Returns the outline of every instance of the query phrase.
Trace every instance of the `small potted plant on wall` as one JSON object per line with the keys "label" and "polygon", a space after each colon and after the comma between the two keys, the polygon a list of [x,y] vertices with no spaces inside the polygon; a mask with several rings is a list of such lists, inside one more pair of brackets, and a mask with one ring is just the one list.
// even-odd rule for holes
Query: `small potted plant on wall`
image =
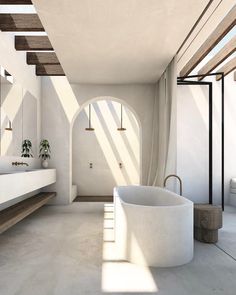
{"label": "small potted plant on wall", "polygon": [[50,145],[48,141],[49,140],[44,139],[42,141],[41,139],[40,145],[39,158],[43,159],[42,160],[42,164],[43,168],[48,168],[48,159],[50,159],[50,155],[51,151],[50,149]]}
{"label": "small potted plant on wall", "polygon": [[32,144],[30,140],[28,139],[24,139],[22,143],[22,148],[21,157],[25,157],[28,158],[33,157],[32,148]]}

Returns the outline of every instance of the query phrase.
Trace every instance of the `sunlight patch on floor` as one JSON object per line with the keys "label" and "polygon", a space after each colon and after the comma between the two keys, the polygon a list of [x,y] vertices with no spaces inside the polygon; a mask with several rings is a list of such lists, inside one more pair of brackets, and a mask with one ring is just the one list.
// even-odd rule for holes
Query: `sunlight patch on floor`
{"label": "sunlight patch on floor", "polygon": [[117,292],[136,293],[136,294],[145,292],[146,293],[158,293],[158,288],[150,270],[148,267],[139,266],[128,262],[121,259],[117,254],[114,240],[114,204],[104,204],[104,219],[103,254],[102,277],[102,291],[109,293]]}
{"label": "sunlight patch on floor", "polygon": [[102,290],[105,292],[130,292],[134,293],[147,292],[158,292],[156,285],[148,268],[146,268],[122,261],[121,262],[117,261],[118,262],[104,262],[102,269]]}

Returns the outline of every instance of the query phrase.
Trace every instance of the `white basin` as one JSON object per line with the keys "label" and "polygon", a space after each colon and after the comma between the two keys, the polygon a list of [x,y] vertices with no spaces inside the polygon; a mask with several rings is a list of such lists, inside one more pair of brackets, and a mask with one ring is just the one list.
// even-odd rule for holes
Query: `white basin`
{"label": "white basin", "polygon": [[28,169],[23,171],[21,170],[17,171],[1,172],[0,175],[0,204],[36,190],[49,185],[56,182],[56,169],[40,169],[32,170]]}

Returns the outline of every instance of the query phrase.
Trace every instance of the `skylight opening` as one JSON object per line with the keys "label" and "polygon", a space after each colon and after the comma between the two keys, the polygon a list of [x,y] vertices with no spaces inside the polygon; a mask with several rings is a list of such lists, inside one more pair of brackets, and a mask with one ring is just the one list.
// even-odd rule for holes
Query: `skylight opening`
{"label": "skylight opening", "polygon": [[[236,26],[234,26],[224,37],[207,55],[198,65],[192,72],[191,74],[197,74],[199,70],[205,66],[207,62],[211,59],[227,44],[232,38],[236,36]],[[218,70],[231,59],[235,57],[236,56],[235,53],[233,53],[224,61],[213,70],[213,72],[216,72]]]}
{"label": "skylight opening", "polygon": [[33,5],[0,5],[0,13],[36,13],[36,11]]}
{"label": "skylight opening", "polygon": [[218,66],[214,69],[214,73],[215,72],[219,71],[222,67],[232,59],[236,57],[236,52],[235,52],[232,54]]}

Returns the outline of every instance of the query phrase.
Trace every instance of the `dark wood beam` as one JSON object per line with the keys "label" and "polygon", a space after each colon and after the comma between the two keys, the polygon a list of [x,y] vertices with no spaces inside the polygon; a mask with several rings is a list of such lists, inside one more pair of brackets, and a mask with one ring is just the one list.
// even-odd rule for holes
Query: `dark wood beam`
{"label": "dark wood beam", "polygon": [[27,52],[27,64],[31,65],[42,64],[60,64],[60,63],[55,53],[56,52]]}
{"label": "dark wood beam", "polygon": [[5,76],[11,76],[11,74],[5,70],[4,69]]}
{"label": "dark wood beam", "polygon": [[[212,71],[225,60],[233,53],[236,51],[236,36],[234,36],[219,52],[202,67],[198,73],[200,75],[207,74],[211,72]],[[202,78],[204,77],[200,78],[198,79],[200,80],[204,79]]]}
{"label": "dark wood beam", "polygon": [[22,31],[22,32],[26,31],[30,32],[35,31],[44,31],[43,25],[42,24],[37,14],[20,14],[22,13],[16,14],[7,14],[3,13],[5,14],[0,14],[0,29],[5,32],[10,31],[18,31],[16,32]]}
{"label": "dark wood beam", "polygon": [[180,72],[180,76],[184,77],[188,75],[206,56],[219,42],[234,26],[236,23],[236,5],[234,5],[234,6],[226,16],[216,28],[213,32],[206,40],[189,61]]}
{"label": "dark wood beam", "polygon": [[3,5],[32,5],[32,1],[30,0],[0,0],[0,4]]}
{"label": "dark wood beam", "polygon": [[65,74],[61,66],[62,65],[36,65],[36,75],[39,76],[65,76]]}
{"label": "dark wood beam", "polygon": [[53,50],[53,48],[47,36],[15,36],[15,49],[17,50],[26,51],[30,51],[30,50],[34,51],[49,50]]}
{"label": "dark wood beam", "polygon": [[[236,57],[233,58],[218,70],[217,72],[223,72],[225,77],[227,75],[230,73],[234,70],[236,69]],[[217,75],[216,78],[217,81],[221,80],[222,76],[221,78],[221,75]]]}

